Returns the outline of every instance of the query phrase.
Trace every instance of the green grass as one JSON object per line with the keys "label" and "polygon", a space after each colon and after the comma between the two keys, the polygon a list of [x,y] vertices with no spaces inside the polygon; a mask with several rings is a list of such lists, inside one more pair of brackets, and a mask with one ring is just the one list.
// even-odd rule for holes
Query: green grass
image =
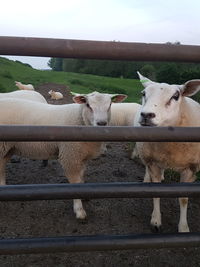
{"label": "green grass", "polygon": [[[93,75],[83,74],[79,74],[66,72],[44,71],[34,69],[27,66],[27,65],[0,57],[0,92],[8,92],[16,90],[15,81],[19,81],[23,83],[30,83],[36,86],[44,83],[51,82],[63,84],[68,85],[72,91],[79,93],[87,93],[91,92],[95,90],[100,92],[115,93],[120,93],[129,95],[126,102],[135,102],[140,103],[141,95],[141,91],[142,87],[139,80],[132,79],[112,78]],[[178,173],[168,170],[167,170],[165,174],[171,180],[178,180],[179,178]],[[200,181],[200,171],[197,175],[197,180]]]}
{"label": "green grass", "polygon": [[14,82],[19,81],[26,84],[29,83],[33,84],[35,86],[48,82],[53,82],[68,85],[72,91],[79,93],[87,93],[91,92],[95,90],[100,92],[113,93],[120,93],[128,95],[127,102],[140,102],[141,95],[140,92],[142,87],[139,80],[131,79],[114,78],[85,74],[81,74],[65,72],[45,71],[37,70],[29,67],[19,62],[17,62],[0,57],[0,92],[7,92],[12,91],[17,89]]}

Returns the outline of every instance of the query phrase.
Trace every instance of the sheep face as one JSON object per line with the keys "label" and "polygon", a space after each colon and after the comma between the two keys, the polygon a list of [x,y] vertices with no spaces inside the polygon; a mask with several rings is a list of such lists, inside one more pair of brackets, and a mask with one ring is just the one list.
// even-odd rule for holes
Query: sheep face
{"label": "sheep face", "polygon": [[200,88],[200,80],[192,80],[183,85],[171,85],[164,83],[159,83],[153,82],[148,79],[140,74],[139,73],[140,80],[145,89],[142,92],[142,105],[138,119],[138,123],[143,126],[174,126],[178,125],[181,119],[181,104],[185,96],[189,96],[195,94]]}
{"label": "sheep face", "polygon": [[104,94],[96,92],[95,92],[85,95],[76,95],[73,99],[76,103],[83,104],[84,104],[82,113],[83,119],[86,125],[101,126],[105,126],[109,124],[111,113],[111,109],[110,109],[112,102],[120,102],[124,100],[127,96],[125,95],[120,95]]}

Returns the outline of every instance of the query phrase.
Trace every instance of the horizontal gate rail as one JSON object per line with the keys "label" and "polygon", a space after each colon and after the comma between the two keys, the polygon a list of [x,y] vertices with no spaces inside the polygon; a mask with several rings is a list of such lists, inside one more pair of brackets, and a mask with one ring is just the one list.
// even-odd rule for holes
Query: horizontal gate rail
{"label": "horizontal gate rail", "polygon": [[[43,38],[11,37],[2,36],[0,39],[0,55],[36,56],[49,57],[75,58],[96,59],[154,61],[199,62],[200,62],[200,46],[188,45],[155,44],[139,43],[93,41]],[[70,126],[41,126],[19,125],[0,125],[0,141],[103,141],[174,142],[200,142],[200,127],[126,127],[104,127]],[[149,234],[125,235],[83,236],[75,236],[39,238],[15,239],[0,239],[0,255],[4,255],[38,253],[48,253],[82,251],[97,251],[157,248],[196,247],[200,247],[200,233],[180,233],[178,234],[161,234],[157,235]],[[200,197],[200,183],[181,183],[177,184],[147,183],[98,183],[94,184],[88,183],[86,184],[68,184],[16,185],[0,186],[0,201],[22,201],[60,199],[101,198],[122,198],[183,197]]]}
{"label": "horizontal gate rail", "polygon": [[41,200],[45,200],[86,198],[96,199],[101,198],[142,198],[163,197],[167,198],[172,197],[200,197],[200,183],[183,183],[173,184],[151,183],[135,183],[127,182],[117,183],[97,183],[75,184],[44,184],[12,185],[0,186],[0,201],[22,201]]}
{"label": "horizontal gate rail", "polygon": [[71,236],[52,238],[38,238],[16,239],[6,239],[0,240],[0,255],[22,254],[43,253],[73,252],[82,251],[96,251],[121,250],[136,249],[159,248],[171,248],[182,247],[186,248],[195,246],[196,247],[200,247],[200,233],[180,233],[178,234],[158,234],[160,235],[150,234],[126,235],[115,235],[93,236]]}
{"label": "horizontal gate rail", "polygon": [[0,55],[34,56],[51,57],[98,59],[126,60],[153,61],[166,61],[189,62],[200,62],[200,46],[192,45],[176,45],[152,43],[138,43],[107,41],[93,41],[83,40],[61,39],[44,38],[22,37],[12,37],[2,36],[0,39]]}
{"label": "horizontal gate rail", "polygon": [[164,142],[184,142],[200,142],[200,127],[143,127],[115,126],[100,126],[96,127],[90,126],[42,126],[20,125],[0,125],[0,141],[123,141]]}

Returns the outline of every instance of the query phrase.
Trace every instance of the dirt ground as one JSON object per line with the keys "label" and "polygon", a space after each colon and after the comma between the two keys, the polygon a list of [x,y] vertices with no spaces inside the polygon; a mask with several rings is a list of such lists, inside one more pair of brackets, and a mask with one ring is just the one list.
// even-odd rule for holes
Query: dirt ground
{"label": "dirt ground", "polygon": [[[0,225],[1,238],[53,237],[57,236],[76,235],[115,234],[146,233],[151,233],[149,224],[152,207],[152,201],[149,199],[100,199],[96,200],[84,201],[84,206],[88,216],[87,220],[84,222],[77,221],[73,213],[72,204],[72,200],[21,202],[0,202],[0,212],[1,216]],[[52,267],[124,267],[132,266],[151,267],[157,266],[162,267],[177,267],[200,266],[200,248],[195,248],[183,249],[157,249],[102,252],[62,253],[48,254],[39,254],[4,256],[0,256],[0,267],[41,267],[45,266]],[[134,161],[129,159],[130,149],[130,144],[126,143],[109,143],[106,155],[91,161],[84,176],[86,182],[124,182],[141,181],[144,174],[144,166],[138,161]],[[62,183],[68,182],[67,181],[59,164],[56,160],[49,161],[48,167],[41,167],[41,161],[31,160],[23,158],[18,163],[14,155],[11,162],[7,164],[7,184],[17,184]],[[164,233],[176,233],[179,216],[179,207],[177,199],[161,199],[161,207]],[[199,221],[200,215],[200,200],[191,198],[188,213],[188,220],[191,231],[195,232],[200,231],[200,225]],[[53,89],[53,85],[46,85],[37,90],[45,96],[47,89]],[[70,102],[69,98],[66,102]]]}

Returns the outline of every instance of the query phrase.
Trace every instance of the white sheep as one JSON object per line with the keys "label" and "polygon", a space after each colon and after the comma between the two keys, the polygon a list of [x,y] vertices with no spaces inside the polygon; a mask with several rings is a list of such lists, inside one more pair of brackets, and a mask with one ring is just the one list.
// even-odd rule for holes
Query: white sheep
{"label": "white sheep", "polygon": [[56,100],[63,99],[63,94],[62,93],[51,90],[47,93],[51,96],[51,99]]}
{"label": "white sheep", "polygon": [[47,103],[46,99],[39,93],[35,91],[19,90],[21,91],[14,91],[7,93],[0,93],[0,98],[15,98],[24,99],[28,100],[35,101],[43,103]]}
{"label": "white sheep", "polygon": [[[144,127],[151,126],[173,126],[200,127],[200,105],[192,99],[187,97],[196,94],[200,89],[200,80],[191,80],[182,85],[171,85],[164,83],[157,83],[150,80],[138,73],[142,84],[145,88],[142,92],[142,108],[137,112],[135,120],[135,125]],[[176,142],[166,142],[162,143],[156,142],[139,142],[136,144],[139,155],[146,167],[145,182],[160,182],[164,176],[164,170],[168,168],[174,169],[180,173],[180,182],[193,182],[196,178],[195,174],[200,168],[200,143]],[[179,198],[180,210],[180,218],[178,228],[178,232],[189,232],[189,229],[187,221],[187,214],[188,198]],[[154,206],[151,218],[151,224],[156,231],[161,227],[160,198],[154,198],[153,202]]]}
{"label": "white sheep", "polygon": [[21,90],[35,90],[32,84],[22,84],[21,82],[15,81],[15,85]]}
{"label": "white sheep", "polygon": [[133,126],[134,122],[135,115],[137,111],[141,106],[140,104],[134,103],[113,103],[113,105],[111,107],[111,119],[109,125],[112,126]]}
{"label": "white sheep", "polygon": [[[110,107],[112,102],[120,102],[127,97],[124,95],[119,95],[101,94],[97,92],[94,92],[86,95],[78,95],[73,97],[73,100],[80,105],[75,104],[53,105],[18,99],[0,99],[0,124],[47,125],[83,125],[104,126],[108,124],[110,119]],[[5,166],[7,162],[12,154],[19,154],[25,157],[37,159],[45,159],[58,158],[70,183],[83,183],[83,176],[87,160],[95,157],[100,154],[101,146],[101,142],[0,142],[0,184],[5,184]],[[74,211],[77,218],[82,219],[86,218],[86,213],[83,207],[80,199],[74,199]]]}
{"label": "white sheep", "polygon": [[[142,106],[136,103],[113,103],[111,107],[111,117],[109,125],[112,126],[133,126],[134,122],[134,120],[137,110]],[[102,146],[102,154],[105,154],[107,150],[105,142]],[[136,155],[137,157],[137,152],[135,148],[134,153],[135,154],[132,154],[131,158],[134,158]]]}
{"label": "white sheep", "polygon": [[[17,98],[21,99],[34,101],[43,103],[47,103],[46,99],[39,93],[35,91],[21,90],[19,91],[14,91],[7,93],[0,93],[0,99],[3,98]],[[44,167],[47,166],[48,162],[49,161],[43,160],[42,166]],[[19,159],[18,161],[20,161]]]}

